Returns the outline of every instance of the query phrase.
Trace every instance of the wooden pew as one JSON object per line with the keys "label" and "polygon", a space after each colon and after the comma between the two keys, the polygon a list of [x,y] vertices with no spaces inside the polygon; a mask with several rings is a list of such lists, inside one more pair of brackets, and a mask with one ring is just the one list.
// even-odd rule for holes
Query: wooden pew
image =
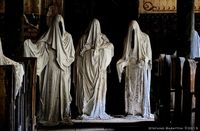
{"label": "wooden pew", "polygon": [[37,78],[36,71],[37,59],[32,57],[25,57],[17,59],[18,62],[24,65],[24,71],[25,71],[23,87],[21,91],[21,95],[22,94],[20,98],[23,102],[21,106],[18,107],[23,107],[23,114],[21,114],[21,118],[22,118],[20,123],[22,124],[23,128],[24,129],[29,131],[33,131],[35,130],[36,122],[36,90]]}
{"label": "wooden pew", "polygon": [[[200,68],[199,66],[199,71],[196,72],[196,64],[194,60],[188,59],[187,58],[184,62],[184,66],[181,62],[181,61],[180,57],[177,57],[171,56],[171,58],[166,58],[166,55],[163,55],[162,59],[156,60],[156,67],[159,68],[155,70],[160,73],[155,73],[156,77],[158,91],[157,91],[159,100],[157,100],[158,104],[157,113],[158,111],[158,119],[157,119],[161,126],[176,127],[189,128],[187,129],[195,130],[199,121],[200,116],[198,112],[199,110],[199,95],[197,95],[199,91],[197,87],[197,85],[199,86],[200,85],[197,81],[196,79],[196,84],[195,83],[195,73],[199,78],[200,74]],[[181,81],[182,78],[182,83]]]}
{"label": "wooden pew", "polygon": [[24,72],[25,72],[22,86],[19,91],[16,97],[15,96],[14,92],[15,86],[14,67],[11,65],[6,65],[0,66],[0,118],[0,129],[3,130],[16,131],[14,130],[33,131],[35,130],[36,122],[36,85],[37,81],[36,68],[36,58],[20,58],[16,61],[22,64],[24,68]]}
{"label": "wooden pew", "polygon": [[5,65],[7,66],[1,65],[0,66],[0,130],[5,130],[5,131],[9,130],[11,131],[15,131],[15,111],[14,107],[15,103],[14,96],[14,89],[15,85],[14,78],[14,66],[10,65]]}
{"label": "wooden pew", "polygon": [[194,128],[195,124],[195,110],[196,96],[194,95],[195,93],[195,80],[196,68],[196,64],[194,60],[189,59],[187,60],[186,60],[184,64],[183,77],[183,104],[182,119],[182,123],[183,125],[191,128],[191,129]]}
{"label": "wooden pew", "polygon": [[196,58],[195,60],[197,61],[197,66],[196,75],[195,86],[195,90],[196,102],[195,117],[195,127],[199,129],[200,129],[200,58]]}

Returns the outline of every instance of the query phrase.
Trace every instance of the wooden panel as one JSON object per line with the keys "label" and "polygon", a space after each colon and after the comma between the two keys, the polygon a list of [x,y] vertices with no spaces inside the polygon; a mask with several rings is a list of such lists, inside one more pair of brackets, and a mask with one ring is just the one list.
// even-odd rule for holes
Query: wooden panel
{"label": "wooden panel", "polygon": [[0,13],[4,13],[5,11],[5,1],[4,0],[0,0]]}
{"label": "wooden panel", "polygon": [[[160,72],[156,72],[157,78],[157,88],[159,88],[158,93],[158,119],[160,123],[161,124],[165,126],[189,127],[192,129],[197,129],[198,126],[199,128],[199,117],[200,119],[199,110],[199,85],[200,85],[198,80],[200,75],[199,66],[199,64],[196,72],[196,62],[192,59],[176,58],[171,57],[171,63],[166,61],[168,60],[164,58],[164,54],[162,60],[160,56],[160,58],[156,60],[158,66],[155,67],[162,67],[160,71],[160,69],[155,69],[159,71]],[[173,97],[168,96],[173,93]],[[170,103],[171,100],[175,104]]]}
{"label": "wooden panel", "polygon": [[199,82],[200,76],[200,59],[196,60],[198,61],[196,75],[195,87],[196,85],[195,89],[196,103],[196,107],[195,122],[195,126],[200,128],[200,111],[199,113],[200,109],[200,80]]}
{"label": "wooden panel", "polygon": [[0,129],[13,131],[15,130],[15,126],[14,124],[15,120],[14,105],[14,90],[13,92],[14,86],[14,75],[13,70],[14,72],[14,67],[10,65],[6,66],[0,66]]}
{"label": "wooden panel", "polygon": [[4,80],[5,76],[5,72],[1,70],[3,70],[4,69],[0,68],[0,117],[2,121],[5,121],[6,116],[4,115],[6,115],[5,112],[5,106],[6,100],[5,102],[6,98],[6,91],[5,88],[6,90],[5,83],[5,78]]}

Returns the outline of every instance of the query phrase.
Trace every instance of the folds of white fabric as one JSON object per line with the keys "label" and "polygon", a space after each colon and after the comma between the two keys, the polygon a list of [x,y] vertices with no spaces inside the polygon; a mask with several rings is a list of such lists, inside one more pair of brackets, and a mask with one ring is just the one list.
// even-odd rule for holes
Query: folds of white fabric
{"label": "folds of white fabric", "polygon": [[76,60],[74,68],[74,79],[76,90],[76,104],[77,106],[82,119],[108,119],[112,118],[105,112],[106,101],[107,83],[107,68],[111,61],[114,54],[114,49],[113,44],[109,42],[109,41],[105,35],[101,33],[100,25],[98,20],[94,19],[89,27],[89,32],[86,32],[81,38],[78,46],[76,52]]}
{"label": "folds of white fabric", "polygon": [[[39,119],[41,123],[57,123],[61,121],[70,120],[70,105],[72,100],[70,92],[71,86],[71,65],[75,58],[75,52],[72,37],[69,33],[65,31],[64,21],[61,15],[57,15],[54,19],[49,29],[36,43],[32,43],[30,39],[24,41],[24,55],[27,57],[37,57],[37,74],[39,77],[40,99]],[[62,27],[60,29],[59,24],[61,22]]]}
{"label": "folds of white fabric", "polygon": [[[152,55],[150,41],[149,36],[141,31],[138,24],[135,20],[131,21],[131,22],[129,26],[128,33],[125,39],[124,44],[124,49],[122,58],[118,61],[116,65],[118,73],[119,80],[121,83],[121,76],[124,69],[125,69],[125,111],[128,115],[137,116],[139,115],[143,117],[147,118],[151,116],[150,103],[150,83],[151,79],[152,59]],[[133,50],[131,47],[131,43],[134,42],[134,46]],[[132,35],[133,30],[134,31],[134,35]]]}

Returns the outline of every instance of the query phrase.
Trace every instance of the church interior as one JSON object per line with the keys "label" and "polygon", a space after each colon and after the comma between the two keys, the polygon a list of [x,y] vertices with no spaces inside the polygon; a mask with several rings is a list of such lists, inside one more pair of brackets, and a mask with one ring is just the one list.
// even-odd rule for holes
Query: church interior
{"label": "church interior", "polygon": [[[200,77],[200,39],[198,34],[200,31],[200,0],[13,0],[0,0],[0,46],[0,77],[0,129],[11,131],[30,131],[67,130],[72,131],[79,130],[124,130],[129,129],[160,130],[198,130],[200,127],[200,90],[198,89],[200,85],[199,81]],[[111,61],[106,70],[107,78],[106,82],[107,86],[105,105],[105,112],[115,118],[110,120],[80,120],[76,119],[79,113],[76,103],[76,88],[73,80],[74,76],[75,62],[71,64],[70,94],[72,99],[70,106],[70,117],[72,124],[61,124],[53,126],[44,125],[38,122],[37,114],[40,109],[40,97],[41,93],[40,82],[40,78],[38,75],[38,59],[35,57],[24,57],[24,43],[26,39],[31,39],[33,43],[38,41],[43,34],[49,30],[48,20],[59,14],[64,18],[65,30],[70,33],[73,40],[73,45],[76,52],[81,37],[86,31],[89,24],[93,19],[97,19],[101,26],[101,31],[107,37],[114,48],[114,54]],[[151,59],[152,63],[150,85],[150,111],[154,118],[150,119],[135,119],[131,120],[123,119],[127,112],[125,109],[126,103],[125,86],[127,77],[125,72],[122,72],[122,77],[121,82],[119,82],[116,64],[123,55],[124,45],[124,40],[128,31],[129,23],[133,20],[137,21],[142,32],[149,36],[152,53]],[[16,94],[16,67],[9,63],[6,66],[2,61],[9,61],[3,57],[5,56],[23,66],[23,73],[22,82]]]}

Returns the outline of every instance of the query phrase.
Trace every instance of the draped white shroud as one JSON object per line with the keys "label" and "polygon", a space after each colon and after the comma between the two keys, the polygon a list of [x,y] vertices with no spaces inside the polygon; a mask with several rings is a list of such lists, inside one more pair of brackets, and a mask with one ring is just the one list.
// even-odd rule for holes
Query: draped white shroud
{"label": "draped white shroud", "polygon": [[24,55],[27,57],[37,57],[37,74],[39,77],[40,97],[41,105],[40,109],[39,118],[41,122],[54,123],[62,121],[68,121],[70,117],[70,105],[72,100],[70,92],[71,86],[71,65],[75,58],[75,52],[74,48],[71,34],[65,31],[64,18],[60,15],[56,15],[53,20],[51,25],[48,30],[35,44],[29,39],[25,40],[24,45]]}
{"label": "draped white shroud", "polygon": [[[127,118],[134,116],[135,117],[140,116],[138,117],[149,118],[153,115],[151,115],[150,102],[150,83],[151,79],[152,59],[152,54],[149,36],[140,30],[140,28],[137,22],[138,21],[132,20],[129,25],[128,32],[124,42],[124,49],[122,58],[116,63],[118,74],[119,80],[121,83],[121,76],[123,72],[124,68],[125,70],[125,111],[127,114]],[[131,42],[134,42],[134,48],[131,47]],[[132,34],[134,31],[134,35]]]}
{"label": "draped white shroud", "polygon": [[4,56],[2,47],[1,38],[0,40],[0,65],[14,65],[15,79],[15,90],[14,88],[15,97],[16,97],[19,91],[22,86],[23,79],[24,73],[24,69],[22,65],[22,64],[19,63],[14,61],[15,60],[12,60],[9,58],[5,56]]}
{"label": "draped white shroud", "polygon": [[191,45],[190,52],[190,58],[194,59],[196,57],[200,57],[200,38],[198,32],[195,30],[193,30],[192,33]]}
{"label": "draped white shroud", "polygon": [[101,29],[99,21],[95,18],[91,23],[87,31],[81,38],[79,42],[79,44],[76,50],[76,60],[74,68],[74,81],[76,89],[76,104],[77,106],[82,119],[108,119],[113,118],[105,112],[106,99],[107,85],[107,68],[111,61],[114,54],[114,48],[113,44],[109,42],[108,38],[103,34],[101,33]]}

